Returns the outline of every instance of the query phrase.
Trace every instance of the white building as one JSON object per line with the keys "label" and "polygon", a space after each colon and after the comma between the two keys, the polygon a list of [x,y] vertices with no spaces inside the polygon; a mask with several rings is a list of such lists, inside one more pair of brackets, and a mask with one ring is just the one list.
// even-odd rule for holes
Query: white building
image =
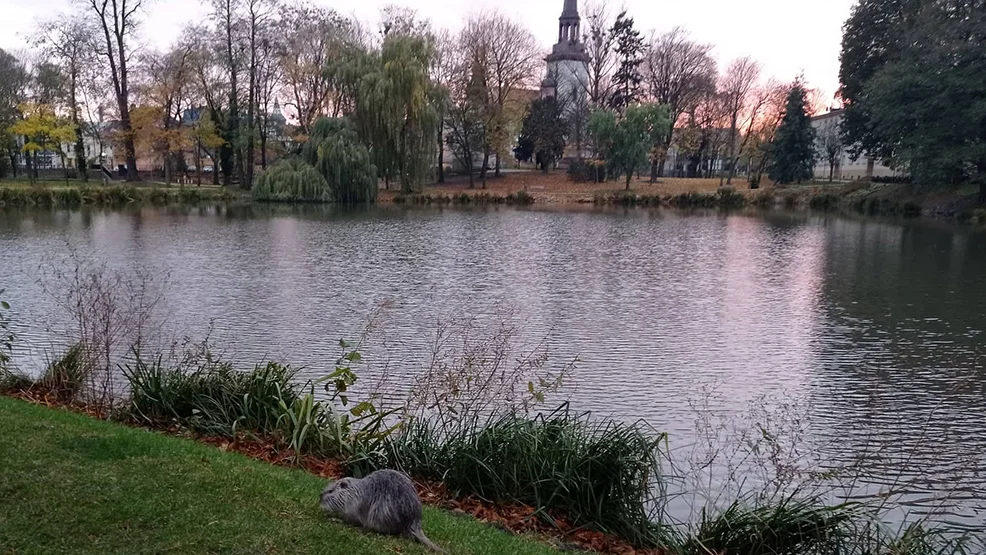
{"label": "white building", "polygon": [[828,180],[831,174],[835,181],[848,181],[878,177],[890,177],[902,174],[870,157],[862,156],[857,160],[852,160],[848,152],[848,148],[843,145],[839,144],[837,157],[834,169],[831,165],[825,147],[826,139],[840,141],[839,128],[844,117],[844,110],[836,109],[826,113],[812,118],[811,123],[816,131],[816,164],[814,170],[815,179],[823,181]]}

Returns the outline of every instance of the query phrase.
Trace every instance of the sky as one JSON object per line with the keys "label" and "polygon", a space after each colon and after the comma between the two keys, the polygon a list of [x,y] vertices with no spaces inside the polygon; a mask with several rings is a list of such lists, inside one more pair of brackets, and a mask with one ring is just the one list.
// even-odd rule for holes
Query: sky
{"label": "sky", "polygon": [[[838,87],[839,56],[842,26],[856,0],[610,0],[611,7],[627,9],[642,32],[663,32],[678,26],[686,28],[694,39],[714,46],[714,54],[723,67],[732,59],[748,55],[763,63],[765,74],[786,83],[803,73],[810,86],[820,90],[823,99],[830,101]],[[521,22],[532,31],[547,51],[557,38],[557,20],[562,10],[563,0],[314,0],[314,2],[375,23],[382,6],[392,3],[411,7],[432,20],[436,27],[457,29],[469,15],[486,10],[496,10]],[[0,0],[0,48],[11,50],[23,49],[26,36],[38,20],[51,17],[73,6],[73,0]],[[194,0],[146,0],[148,6],[142,31],[146,43],[164,48],[178,36],[183,25],[190,21],[203,21],[208,13],[204,3]],[[586,0],[580,0],[580,10]]]}

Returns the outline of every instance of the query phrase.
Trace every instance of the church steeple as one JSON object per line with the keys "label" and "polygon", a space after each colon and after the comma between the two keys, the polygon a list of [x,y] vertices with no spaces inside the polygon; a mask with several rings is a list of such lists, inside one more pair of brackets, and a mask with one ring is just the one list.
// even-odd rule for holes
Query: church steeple
{"label": "church steeple", "polygon": [[580,29],[580,17],[578,11],[577,0],[565,0],[562,14],[559,20],[559,34],[558,43],[562,44],[566,42],[578,42],[581,40]]}
{"label": "church steeple", "polygon": [[547,67],[546,77],[542,83],[541,92],[542,97],[559,97],[570,98],[579,90],[584,89],[587,82],[589,56],[581,39],[580,28],[581,19],[578,12],[578,0],[564,0],[563,9],[559,22],[559,32],[558,41],[546,59]]}

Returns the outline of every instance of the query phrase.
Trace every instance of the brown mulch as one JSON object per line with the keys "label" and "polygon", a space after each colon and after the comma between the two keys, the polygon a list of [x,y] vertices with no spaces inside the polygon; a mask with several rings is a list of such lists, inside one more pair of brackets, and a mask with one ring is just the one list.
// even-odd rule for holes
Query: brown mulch
{"label": "brown mulch", "polygon": [[[479,521],[515,534],[532,534],[541,536],[556,547],[565,550],[585,550],[614,555],[665,555],[665,551],[658,549],[639,549],[614,536],[572,525],[561,514],[541,515],[532,507],[519,504],[494,504],[472,497],[455,497],[439,482],[414,480],[423,503],[473,517]],[[151,429],[131,423],[134,427],[195,440],[227,452],[235,452],[256,460],[282,467],[300,469],[328,480],[346,477],[345,465],[339,461],[304,455],[299,461],[291,450],[280,448],[274,442],[255,438],[242,434],[231,440],[229,438],[191,434],[187,430],[176,427],[167,430]],[[10,397],[54,409],[62,409],[85,414],[91,418],[105,419],[105,412],[81,403],[66,403],[38,388],[5,393]]]}

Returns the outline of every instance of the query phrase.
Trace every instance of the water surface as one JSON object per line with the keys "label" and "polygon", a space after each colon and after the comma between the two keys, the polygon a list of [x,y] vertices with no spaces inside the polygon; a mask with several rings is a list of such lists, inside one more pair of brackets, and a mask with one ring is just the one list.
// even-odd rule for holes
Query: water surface
{"label": "water surface", "polygon": [[695,464],[713,441],[735,441],[755,423],[774,422],[767,432],[800,438],[814,446],[810,454],[786,453],[787,459],[805,461],[820,456],[823,467],[861,465],[854,494],[901,494],[906,510],[968,524],[982,523],[986,500],[986,337],[986,233],[927,222],[876,221],[781,213],[724,215],[713,212],[633,211],[445,210],[382,208],[356,212],[310,209],[245,207],[222,209],[144,209],[125,211],[0,211],[0,288],[6,288],[20,342],[16,360],[21,367],[37,369],[58,346],[50,331],[63,325],[54,301],[38,284],[44,266],[77,251],[119,268],[141,267],[169,279],[161,306],[184,335],[201,336],[210,331],[235,360],[251,364],[267,356],[305,367],[310,377],[327,374],[339,353],[338,338],[357,338],[374,308],[386,302],[370,346],[370,374],[386,372],[388,387],[399,392],[426,364],[437,318],[472,314],[485,322],[507,313],[519,329],[518,343],[535,346],[545,336],[553,363],[580,358],[564,392],[575,408],[628,420],[641,419],[669,434],[678,464]]}

